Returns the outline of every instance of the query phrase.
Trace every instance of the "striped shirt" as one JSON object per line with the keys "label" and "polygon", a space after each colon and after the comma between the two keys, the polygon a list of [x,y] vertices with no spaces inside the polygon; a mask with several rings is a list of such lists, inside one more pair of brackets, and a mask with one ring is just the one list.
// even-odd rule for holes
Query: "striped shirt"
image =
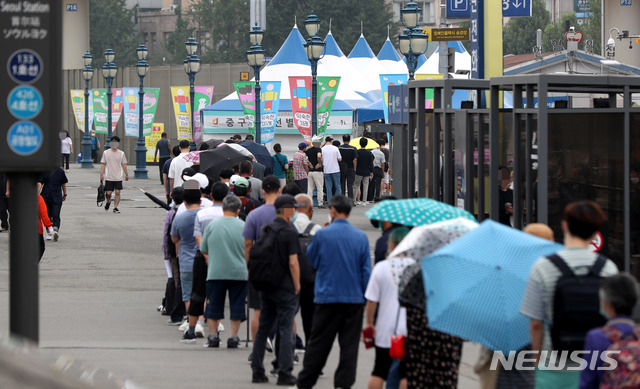
{"label": "striped shirt", "polygon": [[294,176],[294,180],[303,180],[307,179],[307,173],[304,166],[308,164],[308,158],[304,151],[299,151],[294,154],[292,163],[293,167]]}

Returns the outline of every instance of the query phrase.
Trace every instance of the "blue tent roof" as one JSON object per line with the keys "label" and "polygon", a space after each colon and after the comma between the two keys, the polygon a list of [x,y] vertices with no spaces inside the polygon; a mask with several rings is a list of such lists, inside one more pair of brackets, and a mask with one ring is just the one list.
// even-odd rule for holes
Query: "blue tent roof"
{"label": "blue tent roof", "polygon": [[379,52],[377,56],[378,60],[386,60],[399,61],[402,59],[388,37]]}
{"label": "blue tent roof", "polygon": [[295,25],[287,38],[276,54],[272,59],[267,66],[270,66],[280,64],[290,64],[292,63],[306,65],[310,65],[304,49],[304,40],[297,27]]}
{"label": "blue tent roof", "polygon": [[362,123],[374,121],[381,119],[384,119],[384,110],[385,108],[382,99],[380,99],[365,107],[357,109],[358,116],[358,123]]}
{"label": "blue tent roof", "polygon": [[[417,69],[421,67],[427,60],[426,56],[423,54],[418,57],[418,62],[416,68]],[[406,57],[402,57],[403,62],[406,64]]]}
{"label": "blue tent roof", "polygon": [[366,40],[362,34],[361,35],[357,42],[350,53],[348,58],[376,58],[374,54]]}
{"label": "blue tent roof", "polygon": [[331,32],[330,30],[324,41],[326,46],[325,47],[325,55],[334,55],[332,56],[340,57],[344,56],[344,54],[341,50]]}
{"label": "blue tent roof", "polygon": [[[453,48],[459,53],[465,53],[467,52],[463,44],[459,41],[448,41],[448,46],[449,48]],[[434,54],[435,53],[439,52],[439,47],[435,50]]]}

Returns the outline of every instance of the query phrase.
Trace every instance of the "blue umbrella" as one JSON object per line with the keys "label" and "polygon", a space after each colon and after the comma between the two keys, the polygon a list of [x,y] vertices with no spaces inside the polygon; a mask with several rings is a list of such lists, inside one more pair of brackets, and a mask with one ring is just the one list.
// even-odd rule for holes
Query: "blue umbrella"
{"label": "blue umbrella", "polygon": [[241,147],[242,146],[252,153],[260,164],[264,165],[267,170],[270,171],[273,169],[274,162],[271,155],[266,147],[255,142],[246,140],[238,143]]}
{"label": "blue umbrella", "polygon": [[457,208],[441,202],[427,198],[418,198],[414,199],[390,200],[382,201],[374,206],[363,215],[373,220],[386,221],[408,226],[419,226],[462,217],[470,220],[475,221],[473,215],[463,209]]}
{"label": "blue umbrella", "polygon": [[500,350],[506,353],[520,349],[530,343],[528,319],[519,312],[530,270],[536,259],[557,252],[563,246],[533,236],[487,219],[478,227],[422,260],[422,266],[427,303],[427,314],[430,328],[479,343],[493,350]]}

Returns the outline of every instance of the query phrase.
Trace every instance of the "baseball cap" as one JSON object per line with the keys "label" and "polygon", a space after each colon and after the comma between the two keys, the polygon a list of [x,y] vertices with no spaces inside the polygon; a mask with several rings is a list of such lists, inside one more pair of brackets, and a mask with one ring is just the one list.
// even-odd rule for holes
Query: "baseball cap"
{"label": "baseball cap", "polygon": [[242,177],[238,177],[234,182],[234,186],[237,187],[244,188],[248,188],[249,186],[249,182],[246,178]]}
{"label": "baseball cap", "polygon": [[191,181],[195,180],[199,183],[199,187],[202,189],[206,188],[209,184],[209,180],[206,175],[205,175],[201,173],[196,173],[195,175],[190,177],[188,176],[184,176],[184,180],[187,181]]}
{"label": "baseball cap", "polygon": [[233,135],[231,139],[236,140],[240,140],[243,138],[238,134],[234,134],[236,135]]}
{"label": "baseball cap", "polygon": [[276,200],[274,205],[276,209],[287,208],[300,208],[304,207],[304,205],[296,202],[295,198],[291,195],[287,194],[285,194],[278,196]]}
{"label": "baseball cap", "polygon": [[302,150],[303,149],[309,146],[306,144],[308,143],[302,142],[298,144],[298,148]]}
{"label": "baseball cap", "polygon": [[235,185],[236,180],[239,178],[241,178],[241,176],[237,175],[235,175],[235,174],[231,176],[229,181],[230,185]]}

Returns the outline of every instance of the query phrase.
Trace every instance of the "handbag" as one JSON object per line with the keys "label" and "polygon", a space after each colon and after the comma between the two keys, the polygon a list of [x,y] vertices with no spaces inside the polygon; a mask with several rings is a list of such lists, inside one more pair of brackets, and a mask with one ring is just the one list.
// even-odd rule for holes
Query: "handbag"
{"label": "handbag", "polygon": [[102,207],[105,200],[105,190],[104,185],[102,179],[98,188],[97,199],[97,205],[98,207]]}
{"label": "handbag", "polygon": [[398,310],[395,329],[394,331],[394,335],[391,336],[391,346],[389,352],[391,358],[402,361],[405,359],[405,344],[406,336],[397,334],[398,325],[400,313],[400,306]]}

